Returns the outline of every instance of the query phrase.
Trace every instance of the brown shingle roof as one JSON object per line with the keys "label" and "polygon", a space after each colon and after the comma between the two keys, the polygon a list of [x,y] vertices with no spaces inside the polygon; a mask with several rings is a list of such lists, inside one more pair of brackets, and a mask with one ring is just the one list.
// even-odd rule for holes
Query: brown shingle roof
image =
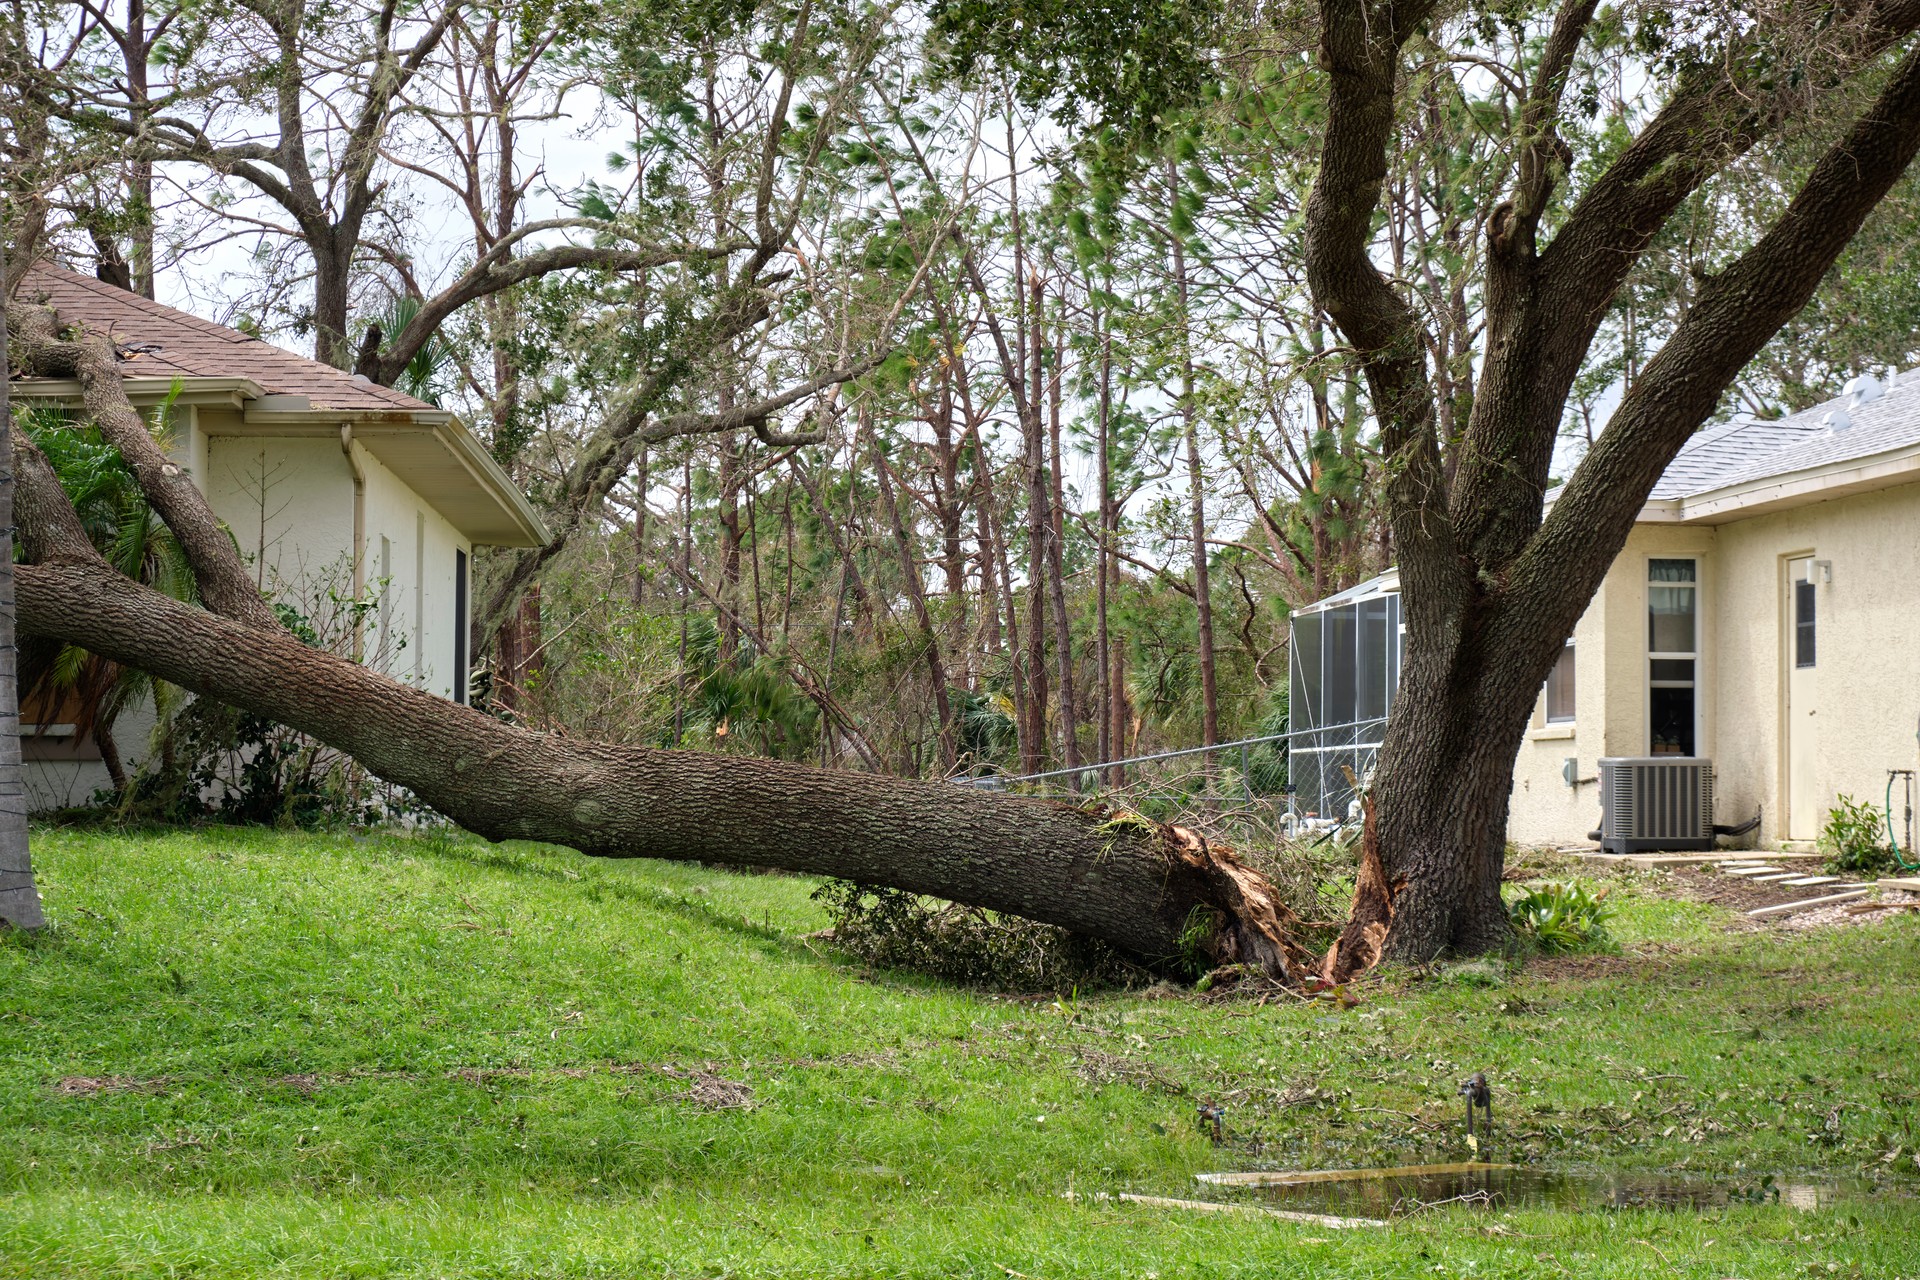
{"label": "brown shingle roof", "polygon": [[395,390],[362,380],[318,361],[303,357],[242,333],[152,301],[84,275],[43,263],[30,268],[19,292],[23,300],[46,299],[66,324],[82,323],[87,329],[105,333],[119,345],[152,344],[157,350],[141,352],[126,363],[125,372],[135,376],[234,377],[250,379],[271,394],[306,395],[314,407],[358,411],[434,411],[431,406]]}

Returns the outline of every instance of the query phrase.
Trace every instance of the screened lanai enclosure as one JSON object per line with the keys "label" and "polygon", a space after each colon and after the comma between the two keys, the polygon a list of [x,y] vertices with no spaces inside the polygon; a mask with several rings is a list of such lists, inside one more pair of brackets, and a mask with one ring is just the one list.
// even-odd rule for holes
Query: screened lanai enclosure
{"label": "screened lanai enclosure", "polygon": [[1398,575],[1392,571],[1295,611],[1291,623],[1289,775],[1295,812],[1304,818],[1345,820],[1356,796],[1344,770],[1364,782],[1375,763],[1399,677],[1403,643]]}

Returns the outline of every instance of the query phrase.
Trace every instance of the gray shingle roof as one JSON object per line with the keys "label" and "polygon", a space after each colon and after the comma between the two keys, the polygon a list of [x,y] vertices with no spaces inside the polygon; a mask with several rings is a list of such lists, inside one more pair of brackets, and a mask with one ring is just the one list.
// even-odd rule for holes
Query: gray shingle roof
{"label": "gray shingle roof", "polygon": [[[1920,368],[1898,375],[1879,396],[1851,408],[1845,394],[1776,421],[1738,419],[1698,433],[1682,448],[1649,495],[1652,500],[1680,499],[1834,463],[1866,458],[1901,447],[1920,445],[1920,372]],[[1850,420],[1851,425],[1836,431],[1825,422],[1830,414]]]}
{"label": "gray shingle roof", "polygon": [[436,411],[422,401],[181,311],[151,301],[95,279],[44,262],[31,268],[19,290],[22,300],[44,299],[56,309],[62,321],[104,333],[120,345],[149,344],[158,349],[140,351],[125,362],[123,372],[138,376],[228,377],[249,379],[269,393],[306,395],[315,408],[361,411]]}

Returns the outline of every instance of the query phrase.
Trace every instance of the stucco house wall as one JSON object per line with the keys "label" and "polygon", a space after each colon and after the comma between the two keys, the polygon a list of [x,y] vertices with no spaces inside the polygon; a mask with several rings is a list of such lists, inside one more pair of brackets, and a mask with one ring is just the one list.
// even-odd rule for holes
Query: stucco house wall
{"label": "stucco house wall", "polygon": [[375,458],[356,446],[365,479],[366,565],[363,576],[368,590],[380,601],[367,623],[364,642],[367,661],[388,674],[449,698],[454,697],[454,663],[457,634],[467,620],[456,615],[455,577],[459,553],[471,560],[472,546],[444,517]]}
{"label": "stucco house wall", "polygon": [[[1713,653],[1720,631],[1716,623],[1716,531],[1712,528],[1636,525],[1574,632],[1576,697],[1573,723],[1548,723],[1544,690],[1517,758],[1508,836],[1519,843],[1561,843],[1578,840],[1600,822],[1597,762],[1602,757],[1647,755],[1649,749],[1647,673],[1649,561],[1660,557],[1696,559],[1701,670],[1697,675],[1701,753],[1711,754],[1715,706]],[[1569,757],[1575,761],[1575,784],[1567,784],[1563,768]]]}
{"label": "stucco house wall", "polygon": [[[1880,802],[1889,768],[1915,768],[1920,750],[1920,664],[1896,657],[1914,651],[1917,624],[1910,591],[1920,573],[1920,485],[1909,484],[1715,525],[1638,524],[1576,630],[1576,712],[1573,724],[1547,724],[1543,694],[1517,760],[1508,835],[1520,844],[1574,841],[1599,824],[1597,761],[1604,756],[1643,756],[1650,750],[1647,676],[1648,560],[1688,556],[1698,561],[1700,640],[1698,753],[1715,761],[1717,821],[1731,825],[1761,813],[1757,844],[1772,848],[1790,836],[1784,724],[1790,629],[1787,561],[1807,555],[1832,563],[1832,582],[1817,585],[1818,660],[1816,665],[1814,783],[1822,814],[1840,794]],[[1577,759],[1577,786],[1566,785],[1561,768],[1568,757]]]}
{"label": "stucco house wall", "polygon": [[[1715,759],[1724,812],[1742,821],[1760,804],[1763,837],[1770,845],[1788,837],[1791,818],[1785,764],[1786,679],[1790,664],[1787,559],[1809,555],[1831,564],[1831,580],[1816,585],[1818,650],[1812,717],[1794,716],[1795,733],[1812,721],[1813,790],[1823,814],[1841,793],[1880,805],[1890,769],[1915,769],[1920,708],[1920,663],[1914,660],[1918,629],[1913,590],[1920,575],[1920,484],[1911,484],[1778,512],[1721,527],[1724,618],[1742,620],[1723,665],[1719,752]],[[1803,835],[1819,827],[1820,814],[1798,824]]]}

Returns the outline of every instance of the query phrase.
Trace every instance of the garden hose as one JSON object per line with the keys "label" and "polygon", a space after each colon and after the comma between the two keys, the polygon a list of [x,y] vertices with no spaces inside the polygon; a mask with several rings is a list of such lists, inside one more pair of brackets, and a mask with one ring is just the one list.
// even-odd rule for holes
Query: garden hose
{"label": "garden hose", "polygon": [[[1920,862],[1908,862],[1906,854],[1912,853],[1911,848],[1903,853],[1895,830],[1891,805],[1891,790],[1895,779],[1901,771],[1889,770],[1885,799],[1886,825],[1891,849],[1894,860],[1900,869],[1909,871],[1920,870]],[[1909,804],[1911,796],[1909,789]]]}

